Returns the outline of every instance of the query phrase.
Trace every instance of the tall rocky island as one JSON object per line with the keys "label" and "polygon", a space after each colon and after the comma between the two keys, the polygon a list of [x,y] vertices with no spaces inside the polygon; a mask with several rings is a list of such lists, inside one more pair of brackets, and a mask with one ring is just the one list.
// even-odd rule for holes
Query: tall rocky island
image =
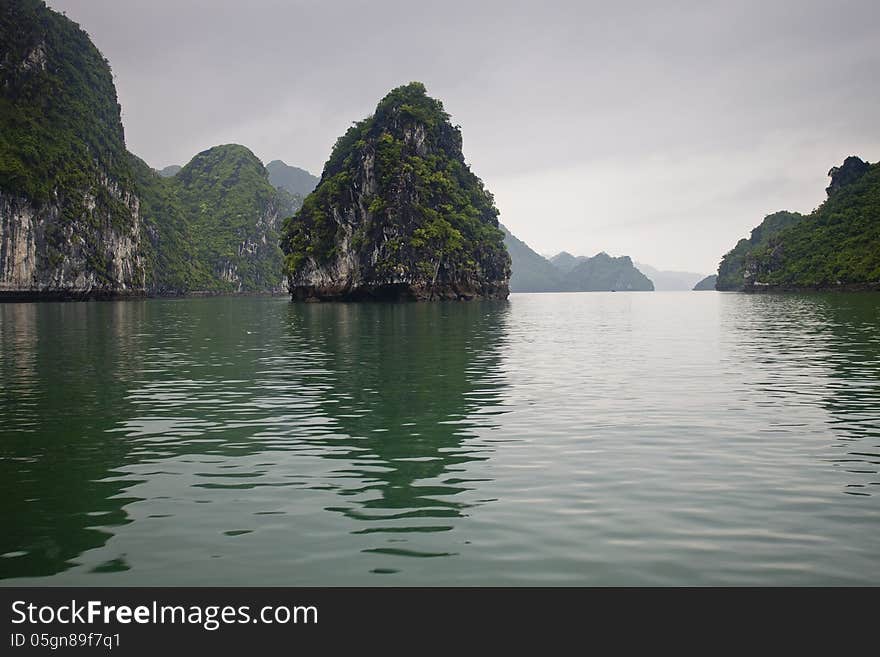
{"label": "tall rocky island", "polygon": [[39,0],[16,0],[4,3],[0,16],[0,296],[71,294],[103,295],[144,292],[145,272],[139,248],[140,209],[125,144],[116,93],[109,65],[77,24],[50,10]]}
{"label": "tall rocky island", "polygon": [[305,199],[302,208],[283,224],[281,243],[291,295],[297,300],[436,299],[507,298],[509,291],[510,263],[493,198],[464,161],[460,128],[453,126],[441,102],[427,96],[424,85],[416,82],[392,90],[378,105],[374,114],[351,127],[336,143],[316,189]]}

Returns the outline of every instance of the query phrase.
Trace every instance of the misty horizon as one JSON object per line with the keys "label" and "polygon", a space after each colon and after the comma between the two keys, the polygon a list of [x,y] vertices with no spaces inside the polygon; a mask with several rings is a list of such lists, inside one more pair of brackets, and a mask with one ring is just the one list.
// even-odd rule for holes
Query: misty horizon
{"label": "misty horizon", "polygon": [[129,149],[156,168],[187,163],[194,154],[218,144],[239,142],[267,163],[275,158],[319,176],[333,143],[353,122],[370,115],[379,99],[396,86],[420,79],[462,128],[466,160],[495,197],[504,224],[538,253],[622,254],[662,270],[714,273],[721,256],[768,214],[781,209],[808,213],[823,201],[827,171],[850,154],[877,161],[880,141],[872,127],[880,95],[872,81],[880,59],[874,43],[880,19],[871,2],[801,3],[796,14],[782,6],[678,3],[671,8],[644,3],[591,7],[569,2],[541,8],[484,3],[478,7],[454,3],[426,18],[396,2],[326,6],[309,3],[154,2],[50,0],[48,4],[84,27],[113,68]]}

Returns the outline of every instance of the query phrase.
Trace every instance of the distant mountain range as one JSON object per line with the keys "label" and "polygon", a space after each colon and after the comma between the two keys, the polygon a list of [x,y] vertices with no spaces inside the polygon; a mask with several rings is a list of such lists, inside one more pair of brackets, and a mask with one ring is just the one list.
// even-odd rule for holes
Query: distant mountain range
{"label": "distant mountain range", "polygon": [[512,260],[510,288],[512,292],[615,291],[654,291],[654,286],[650,279],[635,267],[628,256],[614,257],[602,252],[592,257],[576,256],[563,252],[549,259],[543,257],[513,235],[505,226],[500,225],[505,235],[505,244]]}

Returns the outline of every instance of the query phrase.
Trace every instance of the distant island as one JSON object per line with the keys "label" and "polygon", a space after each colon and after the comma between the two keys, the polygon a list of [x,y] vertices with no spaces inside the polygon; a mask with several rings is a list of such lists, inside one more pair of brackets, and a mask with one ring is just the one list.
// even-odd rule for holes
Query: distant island
{"label": "distant island", "polygon": [[826,190],[827,198],[818,208],[808,215],[784,211],[769,215],[751,233],[749,239],[742,239],[720,262],[716,286],[718,290],[743,291],[821,291],[880,290],[880,163],[870,164],[855,156],[849,156],[840,167],[833,167],[828,173],[832,180]]}
{"label": "distant island", "polygon": [[694,291],[708,291],[716,289],[717,277],[716,273],[711,275],[707,276],[698,282],[693,288]]}
{"label": "distant island", "polygon": [[281,241],[291,295],[299,300],[420,299],[506,298],[509,294],[510,258],[505,248],[493,198],[463,159],[461,130],[450,122],[441,102],[428,96],[423,84],[416,82],[391,90],[379,103],[373,115],[358,122],[337,140],[316,189],[304,200],[302,208],[284,223]]}

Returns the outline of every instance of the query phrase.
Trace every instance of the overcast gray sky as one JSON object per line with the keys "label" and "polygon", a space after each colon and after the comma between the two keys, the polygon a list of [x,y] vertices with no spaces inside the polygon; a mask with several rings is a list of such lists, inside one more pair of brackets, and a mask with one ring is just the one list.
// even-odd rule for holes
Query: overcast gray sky
{"label": "overcast gray sky", "polygon": [[48,4],[81,24],[113,65],[129,149],[155,167],[187,162],[196,152],[220,143],[244,143],[266,162],[277,158],[319,174],[333,142],[354,121],[369,115],[387,90],[413,80],[422,80],[462,127],[466,159],[496,197],[503,223],[540,253],[567,251],[590,256],[601,249],[661,268],[713,272],[720,257],[767,214],[782,208],[808,212],[823,200],[827,169],[854,153],[870,161],[880,160],[880,4],[877,0],[638,2],[484,2],[212,0],[49,0]]}

